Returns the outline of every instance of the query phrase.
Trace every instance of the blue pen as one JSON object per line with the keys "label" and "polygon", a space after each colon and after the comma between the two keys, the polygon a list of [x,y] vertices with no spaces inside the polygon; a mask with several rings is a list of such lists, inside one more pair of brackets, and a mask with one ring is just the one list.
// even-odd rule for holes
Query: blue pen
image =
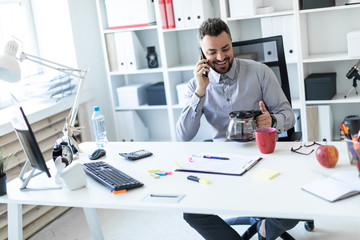
{"label": "blue pen", "polygon": [[222,157],[214,156],[204,155],[203,158],[213,159],[224,160],[229,160],[231,159],[226,157]]}

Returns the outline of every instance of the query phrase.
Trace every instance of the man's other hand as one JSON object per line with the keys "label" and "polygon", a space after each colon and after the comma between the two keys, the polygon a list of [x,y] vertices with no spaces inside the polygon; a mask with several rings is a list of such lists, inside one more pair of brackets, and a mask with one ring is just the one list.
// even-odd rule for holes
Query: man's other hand
{"label": "man's other hand", "polygon": [[262,113],[262,114],[258,116],[255,118],[256,122],[258,128],[269,127],[273,126],[272,125],[272,119],[270,114],[267,110],[263,101],[260,101],[259,104],[260,109]]}

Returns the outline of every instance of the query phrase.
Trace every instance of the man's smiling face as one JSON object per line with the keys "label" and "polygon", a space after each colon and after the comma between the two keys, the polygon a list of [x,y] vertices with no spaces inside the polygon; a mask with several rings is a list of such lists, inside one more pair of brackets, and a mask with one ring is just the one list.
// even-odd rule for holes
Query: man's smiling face
{"label": "man's smiling face", "polygon": [[224,31],[221,34],[215,37],[213,36],[206,35],[200,42],[202,49],[205,54],[209,64],[212,69],[221,74],[228,72],[232,65],[234,61],[232,44],[230,36]]}

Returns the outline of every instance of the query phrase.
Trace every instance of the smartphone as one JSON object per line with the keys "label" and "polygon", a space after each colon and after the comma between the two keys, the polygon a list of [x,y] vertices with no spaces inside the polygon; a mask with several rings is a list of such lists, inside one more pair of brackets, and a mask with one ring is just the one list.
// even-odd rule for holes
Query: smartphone
{"label": "smartphone", "polygon": [[[202,47],[199,47],[199,51],[202,57],[202,59],[206,59],[206,57],[201,48]],[[208,72],[204,72],[203,74],[207,77],[208,77]],[[206,64],[208,64],[207,62]]]}

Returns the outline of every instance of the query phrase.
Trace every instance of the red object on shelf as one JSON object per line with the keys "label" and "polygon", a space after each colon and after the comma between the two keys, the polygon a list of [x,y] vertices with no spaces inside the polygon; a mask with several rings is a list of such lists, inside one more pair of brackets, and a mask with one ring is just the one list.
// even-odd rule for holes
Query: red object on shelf
{"label": "red object on shelf", "polygon": [[128,28],[134,28],[139,27],[150,26],[154,24],[145,23],[143,24],[139,24],[129,25],[119,26],[113,27],[109,27],[109,30],[119,29]]}
{"label": "red object on shelf", "polygon": [[172,0],[165,0],[166,11],[167,19],[168,28],[175,28],[175,23],[174,18],[173,7]]}
{"label": "red object on shelf", "polygon": [[165,0],[159,0],[159,4],[160,10],[161,19],[162,29],[166,29],[168,28],[167,15],[166,11]]}

